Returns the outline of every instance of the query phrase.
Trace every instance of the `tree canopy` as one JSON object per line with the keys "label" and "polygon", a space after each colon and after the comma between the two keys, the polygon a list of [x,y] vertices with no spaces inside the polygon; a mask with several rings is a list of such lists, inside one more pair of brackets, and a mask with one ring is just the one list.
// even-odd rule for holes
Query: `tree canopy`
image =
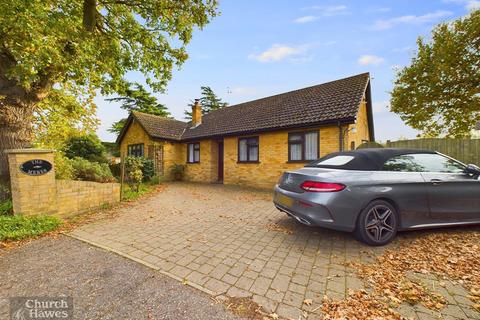
{"label": "tree canopy", "polygon": [[181,65],[187,58],[186,47],[195,29],[204,27],[217,13],[217,0],[129,0],[11,0],[0,2],[0,176],[6,177],[8,167],[3,149],[23,147],[30,144],[33,135],[31,129],[39,103],[51,93],[53,88],[77,87],[92,92],[98,90],[104,94],[123,92],[129,87],[124,77],[129,71],[139,71],[145,78],[147,84],[155,91],[162,91],[171,78],[172,69]]}
{"label": "tree canopy", "polygon": [[[201,86],[201,98],[199,99],[202,106],[202,114],[206,114],[212,111],[223,108],[228,106],[228,102],[223,102],[221,98],[219,98],[209,86]],[[192,115],[191,107],[193,106],[193,101],[188,105],[190,108],[189,110],[185,110],[184,114],[186,119],[190,120]]]}
{"label": "tree canopy", "polygon": [[12,0],[0,2],[0,23],[1,59],[8,63],[2,74],[27,91],[35,91],[44,85],[69,81],[98,88],[107,93],[117,92],[125,86],[124,76],[128,71],[135,70],[141,71],[154,90],[162,90],[170,79],[173,66],[182,64],[187,58],[185,46],[190,40],[195,26],[203,27],[216,12],[216,0],[169,0],[165,1],[145,0],[128,1],[112,0]]}
{"label": "tree canopy", "polygon": [[450,23],[444,23],[436,26],[432,32],[430,42],[420,37],[417,41],[417,52],[410,65],[398,71],[394,84],[391,101],[391,111],[396,113],[409,125],[416,129],[421,130],[424,136],[445,136],[458,137],[469,136],[471,131],[480,119],[480,10],[476,10],[464,17]]}
{"label": "tree canopy", "polygon": [[[121,103],[121,108],[130,112],[133,111],[137,111],[163,117],[170,117],[171,115],[165,106],[157,101],[157,98],[145,89],[142,85],[136,83],[131,85],[128,89],[118,97],[105,99],[108,101],[119,102]],[[109,131],[113,133],[119,134],[126,122],[126,119],[121,119],[113,124]]]}
{"label": "tree canopy", "polygon": [[71,92],[65,89],[52,89],[49,95],[39,103],[34,120],[34,144],[39,147],[59,150],[63,149],[68,139],[74,136],[93,134],[99,125],[99,122],[96,116],[96,106],[93,102],[91,93]]}

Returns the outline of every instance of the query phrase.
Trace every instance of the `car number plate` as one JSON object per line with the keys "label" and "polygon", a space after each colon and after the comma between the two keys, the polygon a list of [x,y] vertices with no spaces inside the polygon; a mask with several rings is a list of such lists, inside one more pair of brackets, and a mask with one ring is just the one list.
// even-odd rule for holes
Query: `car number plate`
{"label": "car number plate", "polygon": [[278,204],[279,204],[286,207],[291,207],[293,205],[294,201],[293,199],[282,194],[277,194],[277,200]]}

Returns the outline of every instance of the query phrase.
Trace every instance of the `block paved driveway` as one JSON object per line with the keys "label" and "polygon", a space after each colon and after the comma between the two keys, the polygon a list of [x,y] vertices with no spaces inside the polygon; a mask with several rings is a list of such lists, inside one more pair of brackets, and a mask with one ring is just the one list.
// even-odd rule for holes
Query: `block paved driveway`
{"label": "block paved driveway", "polygon": [[[169,276],[213,295],[252,296],[253,300],[270,312],[275,312],[282,317],[296,319],[307,314],[309,318],[321,318],[319,310],[323,296],[342,299],[346,297],[347,289],[363,289],[363,282],[354,276],[353,271],[343,266],[344,262],[353,260],[367,262],[372,258],[371,253],[379,253],[384,249],[367,247],[356,241],[348,234],[304,226],[280,212],[273,206],[270,193],[220,185],[169,183],[162,192],[141,200],[129,207],[120,209],[120,214],[112,220],[101,221],[83,226],[73,231],[72,236],[110,250],[145,264]],[[428,313],[418,313],[412,308],[408,307],[400,311],[414,318],[427,318]],[[451,318],[467,318],[461,310]],[[312,299],[313,303],[309,307],[302,303],[306,299]]]}

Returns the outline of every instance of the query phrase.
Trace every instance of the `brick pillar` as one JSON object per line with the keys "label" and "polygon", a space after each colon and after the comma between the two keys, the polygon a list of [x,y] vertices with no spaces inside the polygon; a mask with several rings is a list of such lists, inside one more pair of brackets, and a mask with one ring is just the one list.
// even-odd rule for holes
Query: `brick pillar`
{"label": "brick pillar", "polygon": [[[27,215],[46,214],[52,214],[57,212],[56,187],[53,150],[27,149],[13,149],[4,151],[8,156],[9,167],[11,183],[13,206],[14,213]],[[34,172],[30,171],[30,174],[26,173],[21,170],[21,166],[30,160],[41,160],[49,162],[53,167],[49,172],[42,174],[38,172]]]}

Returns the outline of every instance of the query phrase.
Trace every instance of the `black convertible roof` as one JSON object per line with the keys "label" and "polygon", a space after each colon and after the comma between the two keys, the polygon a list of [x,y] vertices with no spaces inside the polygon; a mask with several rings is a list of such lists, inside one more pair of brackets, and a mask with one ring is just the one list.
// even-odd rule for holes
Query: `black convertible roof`
{"label": "black convertible roof", "polygon": [[[336,152],[328,155],[306,165],[308,167],[333,168],[337,169],[354,170],[376,171],[381,170],[385,162],[389,159],[396,156],[407,154],[429,153],[432,154],[436,153],[435,151],[419,149],[382,148],[374,148],[370,149],[360,149],[352,151]],[[352,160],[343,165],[326,165],[318,164],[325,160],[332,158],[337,156],[353,156]]]}

